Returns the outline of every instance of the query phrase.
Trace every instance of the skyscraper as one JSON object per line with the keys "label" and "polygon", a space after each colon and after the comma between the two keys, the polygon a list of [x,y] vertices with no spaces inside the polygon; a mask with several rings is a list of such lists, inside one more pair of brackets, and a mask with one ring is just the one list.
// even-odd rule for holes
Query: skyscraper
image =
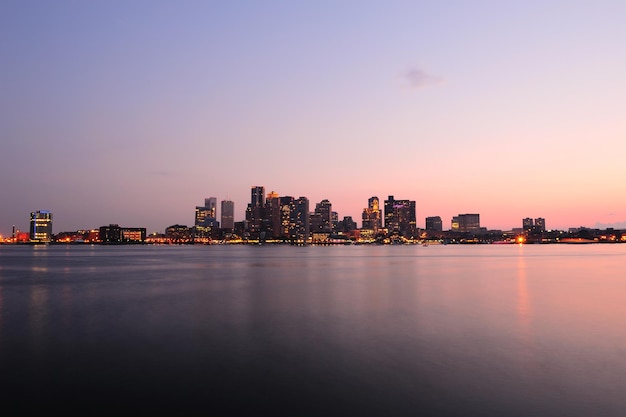
{"label": "skyscraper", "polygon": [[222,200],[221,203],[221,226],[223,229],[227,229],[232,231],[234,228],[234,202],[229,200]]}
{"label": "skyscraper", "polygon": [[248,223],[249,232],[252,239],[259,238],[262,227],[264,216],[264,186],[253,186],[251,189],[251,201],[246,210],[246,219]]}
{"label": "skyscraper", "polygon": [[535,221],[535,228],[536,228],[538,232],[545,232],[546,230],[545,219],[543,218],[536,218]]}
{"label": "skyscraper", "polygon": [[30,212],[30,240],[37,242],[50,242],[52,237],[52,212],[45,210]]}
{"label": "skyscraper", "polygon": [[429,232],[442,232],[442,220],[440,216],[433,216],[431,217],[426,217],[425,221],[426,225],[426,231]]}
{"label": "skyscraper", "polygon": [[254,207],[262,207],[264,204],[264,199],[265,195],[264,188],[263,186],[253,186],[251,189],[251,205]]}
{"label": "skyscraper", "polygon": [[297,241],[301,241],[303,243],[307,243],[310,234],[309,211],[309,200],[305,197],[300,197],[294,201],[294,212],[293,216],[294,230],[292,234],[292,238]]}
{"label": "skyscraper", "polygon": [[385,228],[387,228],[390,233],[397,233],[408,238],[416,236],[416,220],[415,201],[407,200],[395,200],[393,195],[388,197],[388,199],[384,201],[385,214]]}
{"label": "skyscraper", "polygon": [[216,197],[208,197],[210,198],[205,198],[205,203],[204,207],[208,209],[209,217],[216,219],[217,218],[216,209],[217,201]]}
{"label": "skyscraper", "polygon": [[205,206],[196,206],[195,210],[194,229],[194,233],[196,237],[208,237],[213,236],[219,227],[219,223],[216,218],[216,197],[210,197],[205,199]]}
{"label": "skyscraper", "polygon": [[451,224],[451,231],[466,233],[480,233],[480,218],[479,214],[460,214],[457,216],[453,217]]}
{"label": "skyscraper", "polygon": [[281,221],[280,198],[279,194],[273,191],[267,194],[265,209],[265,216],[267,220],[267,230],[270,236],[277,238],[281,237]]}
{"label": "skyscraper", "polygon": [[532,230],[534,225],[533,223],[533,219],[531,218],[524,218],[522,222],[523,224],[523,230],[527,232]]}
{"label": "skyscraper", "polygon": [[318,227],[320,232],[329,233],[332,231],[332,205],[329,200],[325,199],[316,204],[315,213],[319,214],[320,219],[320,223]]}
{"label": "skyscraper", "polygon": [[372,196],[368,201],[368,207],[363,210],[362,217],[362,228],[372,230],[376,233],[380,229],[382,229],[382,218],[379,206],[379,200],[377,196]]}

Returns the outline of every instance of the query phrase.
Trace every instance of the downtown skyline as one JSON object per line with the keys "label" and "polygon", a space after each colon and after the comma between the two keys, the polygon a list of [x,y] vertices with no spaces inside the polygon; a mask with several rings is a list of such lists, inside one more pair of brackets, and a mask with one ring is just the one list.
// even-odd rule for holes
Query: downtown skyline
{"label": "downtown skyline", "polygon": [[48,209],[55,214],[54,231],[88,228],[114,223],[145,226],[150,231],[161,231],[170,224],[192,224],[193,210],[207,195],[235,202],[234,221],[243,220],[250,185],[260,184],[283,195],[307,196],[312,203],[328,199],[337,213],[358,220],[369,196],[415,199],[418,227],[424,227],[425,216],[441,216],[445,226],[458,213],[481,213],[481,224],[490,229],[511,229],[527,217],[546,217],[550,228],[589,227],[626,227],[626,167],[621,160],[626,150],[626,130],[621,109],[626,87],[626,30],[621,19],[626,13],[626,4],[617,1],[504,4],[495,1],[426,3],[387,2],[378,4],[333,3],[209,4],[202,2],[94,2],[82,4],[68,1],[49,3],[7,1],[0,5],[0,48],[3,52],[0,105],[0,235],[9,235],[13,224],[27,231],[29,212]]}

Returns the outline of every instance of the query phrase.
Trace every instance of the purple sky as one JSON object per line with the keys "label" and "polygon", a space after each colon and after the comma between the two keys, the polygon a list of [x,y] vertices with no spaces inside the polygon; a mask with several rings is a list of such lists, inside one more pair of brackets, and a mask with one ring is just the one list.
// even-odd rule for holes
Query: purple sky
{"label": "purple sky", "polygon": [[626,1],[529,1],[525,2],[465,1],[305,2],[5,1],[0,6],[0,235],[10,234],[12,224],[26,231],[30,211],[46,209],[54,213],[54,232],[98,227],[110,223],[162,231],[171,224],[193,224],[194,207],[211,196],[235,201],[235,221],[241,221],[254,184],[283,195],[307,196],[312,204],[328,198],[339,215],[358,219],[370,196],[417,200],[418,226],[424,227],[425,216],[440,215],[447,229],[453,214],[478,212],[484,227],[506,229],[520,226],[523,217],[545,217],[548,228],[626,226],[626,123],[624,116],[626,89]]}

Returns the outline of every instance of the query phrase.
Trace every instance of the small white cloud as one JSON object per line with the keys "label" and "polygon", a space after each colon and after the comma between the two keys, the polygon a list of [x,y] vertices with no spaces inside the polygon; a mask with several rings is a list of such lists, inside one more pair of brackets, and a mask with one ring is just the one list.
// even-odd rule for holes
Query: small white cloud
{"label": "small white cloud", "polygon": [[429,86],[443,83],[444,80],[440,77],[431,74],[419,68],[410,68],[401,75],[402,79],[406,82],[411,89],[420,89]]}

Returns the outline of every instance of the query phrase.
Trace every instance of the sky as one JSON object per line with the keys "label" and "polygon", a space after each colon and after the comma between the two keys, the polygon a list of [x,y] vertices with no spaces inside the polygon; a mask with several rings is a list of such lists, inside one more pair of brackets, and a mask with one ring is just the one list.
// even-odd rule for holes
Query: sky
{"label": "sky", "polygon": [[211,196],[223,200],[235,202],[235,221],[243,220],[253,185],[284,195],[309,197],[311,207],[326,198],[340,217],[351,216],[361,225],[361,213],[371,196],[416,200],[417,225],[424,228],[426,216],[441,216],[446,230],[455,214],[479,213],[482,227],[506,230],[521,226],[523,217],[545,217],[548,230],[575,227],[626,227],[626,24],[626,1],[380,1],[261,1],[50,1],[0,1],[0,235],[10,235],[12,225],[27,231],[30,211],[52,210],[54,232],[93,228],[112,223],[158,232],[173,224],[193,225],[195,207]]}

